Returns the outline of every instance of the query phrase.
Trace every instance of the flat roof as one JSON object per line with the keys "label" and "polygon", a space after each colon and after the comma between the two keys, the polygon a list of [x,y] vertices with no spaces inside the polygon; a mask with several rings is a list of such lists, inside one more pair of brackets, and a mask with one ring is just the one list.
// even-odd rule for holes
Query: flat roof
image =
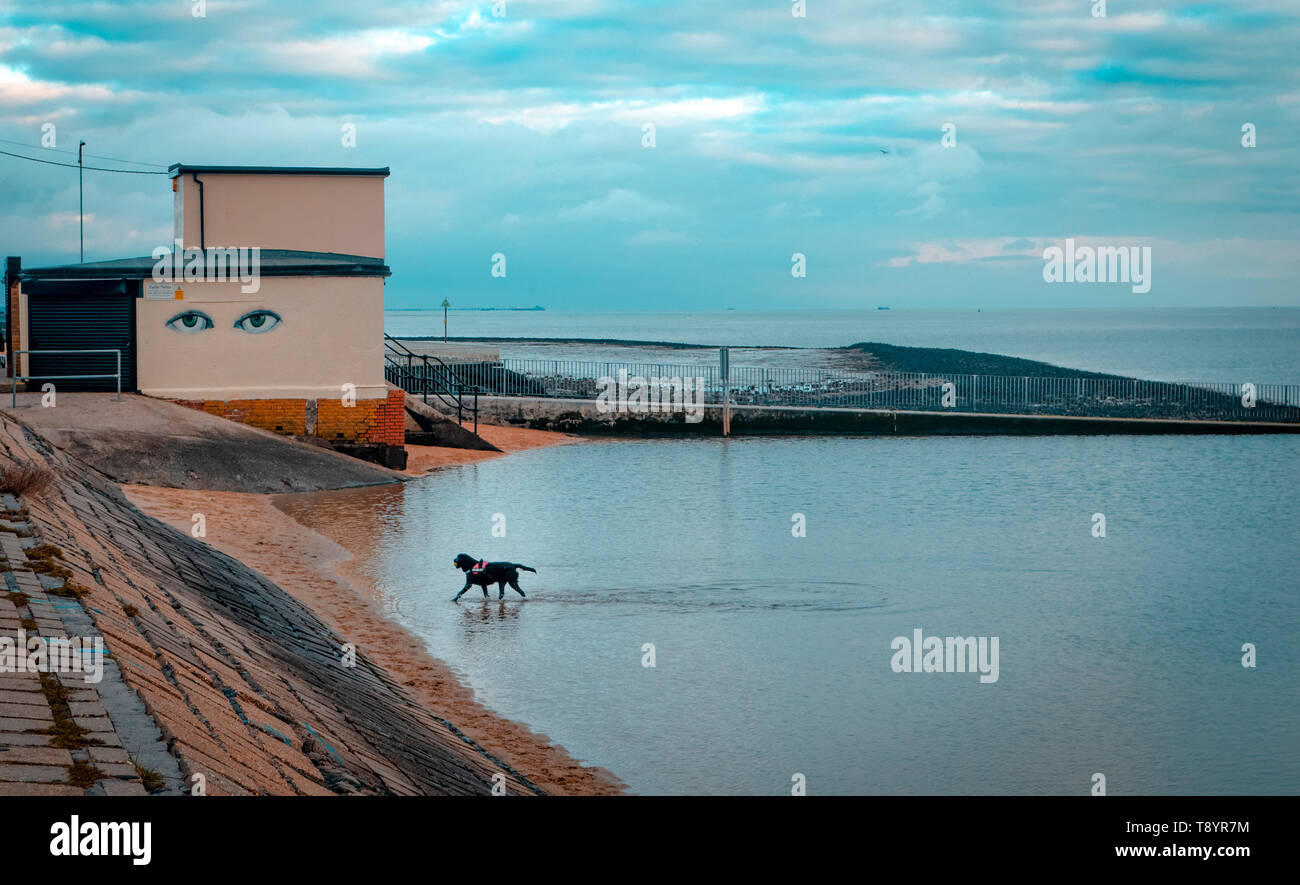
{"label": "flat roof", "polygon": [[[391,269],[379,258],[344,254],[275,249],[260,249],[259,274],[266,277],[283,276],[337,276],[386,277],[391,275]],[[90,279],[150,279],[157,261],[149,256],[86,263],[22,269],[20,276],[21,280]],[[218,247],[208,247],[210,251]]]}
{"label": "flat roof", "polygon": [[188,173],[240,174],[324,175],[387,177],[391,174],[389,167],[367,168],[280,166],[231,166],[189,165],[177,163],[169,167],[169,174],[172,179]]}

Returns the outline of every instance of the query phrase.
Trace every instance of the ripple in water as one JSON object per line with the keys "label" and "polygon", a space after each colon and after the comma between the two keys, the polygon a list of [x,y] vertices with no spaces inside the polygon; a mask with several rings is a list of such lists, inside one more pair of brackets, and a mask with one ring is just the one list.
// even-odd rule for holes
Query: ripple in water
{"label": "ripple in water", "polygon": [[[1087,793],[1093,772],[1106,772],[1111,793],[1295,793],[1300,791],[1300,713],[1288,702],[1299,674],[1300,607],[1293,583],[1300,566],[1300,508],[1295,495],[1300,440],[1292,437],[953,437],[615,441],[539,450],[445,471],[403,486],[282,498],[285,511],[354,550],[370,551],[367,564],[391,611],[459,672],[488,706],[545,732],[577,756],[610,768],[639,793],[787,793],[793,772],[806,774],[810,793]],[[975,674],[897,674],[890,669],[891,639],[920,627],[927,635],[1000,637],[1000,679],[983,685]],[[529,599],[465,596],[457,606],[448,602],[464,580],[449,562],[456,553],[533,565],[520,579]],[[1249,640],[1261,650],[1258,669],[1240,667],[1240,646]],[[1107,538],[1090,535],[1094,512],[1107,514]],[[807,537],[790,535],[795,512],[806,515]],[[506,516],[506,538],[491,536],[495,513]],[[654,644],[655,668],[642,666],[646,644]]]}

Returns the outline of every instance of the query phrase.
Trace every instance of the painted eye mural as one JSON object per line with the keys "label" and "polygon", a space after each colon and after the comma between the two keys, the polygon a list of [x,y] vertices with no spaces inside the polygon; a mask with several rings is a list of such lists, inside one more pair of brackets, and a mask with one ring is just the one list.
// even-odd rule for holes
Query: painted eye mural
{"label": "painted eye mural", "polygon": [[196,310],[185,310],[165,322],[165,326],[177,332],[185,334],[196,334],[203,331],[214,328],[214,322],[206,313]]}
{"label": "painted eye mural", "polygon": [[281,324],[282,320],[280,316],[272,311],[264,309],[257,309],[246,313],[234,322],[234,327],[250,334],[259,334],[267,332]]}

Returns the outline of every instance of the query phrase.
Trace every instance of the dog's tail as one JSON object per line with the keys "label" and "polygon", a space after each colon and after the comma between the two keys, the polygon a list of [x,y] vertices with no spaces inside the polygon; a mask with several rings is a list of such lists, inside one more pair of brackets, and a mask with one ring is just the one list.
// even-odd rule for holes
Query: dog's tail
{"label": "dog's tail", "polygon": [[531,572],[536,573],[537,571],[536,569],[520,564],[515,564],[517,568]]}

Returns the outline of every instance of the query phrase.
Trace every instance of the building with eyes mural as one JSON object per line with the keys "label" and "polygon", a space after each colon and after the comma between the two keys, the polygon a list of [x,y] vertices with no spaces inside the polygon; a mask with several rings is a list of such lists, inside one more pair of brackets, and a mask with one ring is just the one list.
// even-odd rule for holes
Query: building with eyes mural
{"label": "building with eyes mural", "polygon": [[318,438],[344,450],[394,466],[403,460],[404,403],[402,391],[390,391],[384,377],[383,307],[385,279],[391,273],[384,260],[384,186],[389,169],[172,166],[173,238],[143,257],[28,269],[10,257],[5,267],[7,370],[27,379],[27,389],[39,389],[46,378],[60,390],[114,390],[120,378],[122,390],[166,399],[286,435]]}

